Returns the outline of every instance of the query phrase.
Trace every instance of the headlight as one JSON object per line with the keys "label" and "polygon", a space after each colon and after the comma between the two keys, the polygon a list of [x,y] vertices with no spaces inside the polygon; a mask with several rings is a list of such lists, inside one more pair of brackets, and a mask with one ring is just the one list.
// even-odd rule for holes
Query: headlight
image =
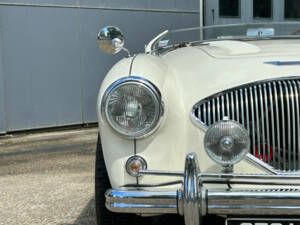
{"label": "headlight", "polygon": [[210,126],[205,135],[204,142],[205,149],[210,158],[219,164],[224,166],[233,165],[239,162],[244,159],[247,154],[249,150],[250,144],[250,138],[248,133],[246,129],[240,124],[234,121],[227,120],[223,120],[213,124],[214,125]]}
{"label": "headlight", "polygon": [[159,90],[151,83],[143,78],[131,76],[129,77],[123,78],[117,81],[110,86],[103,97],[102,106],[102,111],[109,125],[117,132],[129,138],[141,138],[153,131],[157,126],[163,111],[161,96]]}

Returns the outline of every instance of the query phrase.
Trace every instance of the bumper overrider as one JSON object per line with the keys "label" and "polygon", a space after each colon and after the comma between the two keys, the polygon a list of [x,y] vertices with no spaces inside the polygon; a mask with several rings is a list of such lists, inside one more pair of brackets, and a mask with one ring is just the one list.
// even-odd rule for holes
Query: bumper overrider
{"label": "bumper overrider", "polygon": [[[113,212],[124,213],[147,214],[178,214],[184,217],[186,225],[200,225],[203,217],[207,215],[232,215],[236,216],[241,215],[291,215],[296,216],[300,215],[300,190],[290,189],[282,189],[282,186],[300,186],[300,175],[269,175],[241,174],[227,173],[221,174],[201,173],[199,167],[196,153],[191,153],[186,156],[184,172],[144,171],[140,171],[141,174],[146,175],[177,176],[183,178],[182,187],[176,191],[159,190],[155,188],[151,190],[138,188],[124,188],[106,191],[106,207]],[[230,184],[261,185],[270,185],[271,189],[243,190],[236,190],[231,188]],[[203,185],[207,183],[222,184],[228,184],[228,189],[207,190]],[[274,189],[274,186],[280,186],[280,189]]]}

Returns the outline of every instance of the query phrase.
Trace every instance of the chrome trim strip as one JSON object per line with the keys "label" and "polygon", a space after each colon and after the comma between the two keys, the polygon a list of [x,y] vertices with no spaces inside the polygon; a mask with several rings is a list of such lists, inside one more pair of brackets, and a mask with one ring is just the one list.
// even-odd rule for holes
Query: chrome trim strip
{"label": "chrome trim strip", "polygon": [[203,172],[199,174],[199,177],[202,179],[208,178],[211,179],[219,179],[242,180],[250,179],[257,180],[276,180],[278,184],[282,182],[282,180],[288,181],[293,180],[298,180],[299,183],[300,181],[300,174],[289,175],[287,174],[278,175],[270,174],[225,174],[211,173],[207,173]]}
{"label": "chrome trim strip", "polygon": [[266,170],[266,172],[269,172],[275,174],[280,174],[280,171],[265,163],[257,158],[251,154],[247,154],[246,161],[249,163],[259,167],[264,170]]}
{"label": "chrome trim strip", "polygon": [[295,91],[296,103],[296,107],[297,117],[296,115],[297,121],[297,142],[298,146],[297,144],[298,152],[298,166],[297,164],[298,168],[297,168],[299,171],[300,167],[300,159],[299,161],[300,153],[300,123],[299,102],[299,90],[297,85],[295,81],[293,81],[294,91]]}
{"label": "chrome trim strip", "polygon": [[198,117],[200,121],[201,115],[201,106],[200,105],[196,108],[198,108]]}
{"label": "chrome trim strip", "polygon": [[131,213],[157,214],[178,214],[177,205],[177,191],[166,191],[162,190],[150,191],[130,189],[123,189],[117,190],[119,189],[114,190],[110,189],[105,193],[106,201],[106,208],[112,212]]}
{"label": "chrome trim strip", "polygon": [[300,192],[291,193],[289,192],[246,192],[242,190],[233,192],[227,191],[208,191],[208,197],[207,195],[208,203],[208,214],[219,215],[285,215],[300,215],[300,208],[299,204],[300,200]]}
{"label": "chrome trim strip", "polygon": [[[285,121],[284,114],[285,116],[284,109],[284,101],[283,88],[281,82],[278,82],[280,91],[281,101],[281,115],[282,129],[283,131],[285,130]],[[286,163],[286,137],[285,132],[283,132],[282,131],[283,139],[283,169],[286,170],[287,170]]]}
{"label": "chrome trim strip", "polygon": [[[203,113],[204,123],[207,124],[207,118],[206,107],[206,103],[204,103],[203,106]],[[200,110],[201,111],[200,107],[199,108],[199,112]],[[198,113],[201,114],[200,112]]]}
{"label": "chrome trim strip", "polygon": [[139,174],[144,175],[161,176],[179,177],[184,177],[184,172],[174,171],[169,171],[153,170],[139,170]]}
{"label": "chrome trim strip", "polygon": [[[295,97],[294,93],[293,88],[290,81],[288,81],[288,85],[290,90],[290,94],[289,96],[291,100],[292,110],[292,124],[291,122],[292,130],[292,140],[291,147],[293,150],[293,155],[292,159],[293,161],[293,166],[292,170],[296,171],[296,132],[295,125],[296,127],[295,110],[295,104],[294,99],[295,101],[294,95]],[[291,154],[291,152],[288,153]]]}

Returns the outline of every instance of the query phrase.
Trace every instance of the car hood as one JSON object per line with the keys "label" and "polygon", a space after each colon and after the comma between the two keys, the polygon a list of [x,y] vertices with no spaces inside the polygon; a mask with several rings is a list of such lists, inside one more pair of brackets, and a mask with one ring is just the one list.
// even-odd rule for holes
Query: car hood
{"label": "car hood", "polygon": [[174,50],[162,56],[170,71],[176,81],[177,87],[178,95],[182,96],[184,102],[190,107],[199,101],[211,95],[225,90],[231,88],[245,84],[261,80],[274,79],[282,77],[300,76],[300,40],[263,40],[250,42],[238,41],[218,41],[191,47],[186,47]]}

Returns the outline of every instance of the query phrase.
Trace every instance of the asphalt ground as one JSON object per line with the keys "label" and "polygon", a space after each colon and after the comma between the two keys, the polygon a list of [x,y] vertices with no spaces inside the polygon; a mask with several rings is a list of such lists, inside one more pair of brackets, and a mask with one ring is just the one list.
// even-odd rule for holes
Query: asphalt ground
{"label": "asphalt ground", "polygon": [[16,135],[0,137],[0,224],[3,225],[66,225],[95,225],[94,190],[94,171],[95,155],[97,136],[97,128],[78,130]]}
{"label": "asphalt ground", "polygon": [[[97,128],[88,128],[62,131],[27,134],[20,134],[0,136],[0,225],[96,225],[94,190],[94,172],[96,145],[98,132]],[[167,215],[163,216],[154,217],[144,222],[139,223],[139,225],[164,225],[168,224],[177,225],[184,225],[183,218],[176,215]],[[216,223],[215,220],[204,223],[208,225],[220,225],[225,223]]]}
{"label": "asphalt ground", "polygon": [[[86,129],[28,134],[23,134],[0,136],[0,225],[96,225],[94,190],[94,174],[95,156],[97,137],[97,128]],[[164,216],[154,217],[146,222],[143,222],[139,225],[164,225],[168,224],[183,225],[183,219],[176,216]]]}

